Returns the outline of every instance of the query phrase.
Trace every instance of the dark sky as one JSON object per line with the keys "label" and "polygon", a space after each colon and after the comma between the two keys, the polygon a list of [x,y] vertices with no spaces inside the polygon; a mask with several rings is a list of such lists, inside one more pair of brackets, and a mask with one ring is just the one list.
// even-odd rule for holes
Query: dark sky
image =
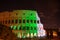
{"label": "dark sky", "polygon": [[2,10],[6,10],[19,9],[34,9],[42,11],[43,10],[49,10],[50,11],[52,9],[56,8],[58,5],[58,1],[56,0],[28,0],[16,1],[18,0],[13,1],[9,0],[11,1],[0,1],[0,12]]}
{"label": "dark sky", "polygon": [[42,24],[43,23],[49,25],[53,24],[53,25],[57,24],[55,25],[60,25],[59,22],[60,24],[60,18],[59,20],[60,16],[60,11],[59,7],[60,7],[59,5],[59,1],[57,0],[21,0],[23,1],[19,0],[21,1],[16,0],[12,1],[12,0],[8,1],[0,1],[0,13],[2,11],[6,11],[7,9],[7,11],[11,10],[22,9],[30,9],[37,10],[39,15],[39,17],[41,17]]}

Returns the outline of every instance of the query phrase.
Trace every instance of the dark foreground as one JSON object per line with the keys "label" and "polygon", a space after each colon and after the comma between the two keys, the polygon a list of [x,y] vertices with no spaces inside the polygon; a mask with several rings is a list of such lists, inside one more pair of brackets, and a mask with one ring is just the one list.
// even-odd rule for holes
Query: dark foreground
{"label": "dark foreground", "polygon": [[30,38],[18,39],[19,40],[60,40],[60,38],[56,38],[58,37],[54,38],[51,39],[50,37],[49,39],[45,38]]}
{"label": "dark foreground", "polygon": [[24,39],[17,39],[20,40],[60,40],[60,38],[52,38],[54,39],[48,38],[50,39],[44,38],[27,38],[29,39],[26,38]]}
{"label": "dark foreground", "polygon": [[[20,39],[16,37],[16,34],[15,36],[13,32],[12,34],[12,30],[6,26],[2,25],[0,25],[0,40],[60,40],[60,37],[58,37],[59,35],[56,37],[51,38],[49,37],[50,38],[46,37],[42,38],[41,37],[39,38],[35,38],[37,37],[33,38],[23,38],[25,39],[22,38]],[[60,33],[59,32],[59,34],[60,34]]]}

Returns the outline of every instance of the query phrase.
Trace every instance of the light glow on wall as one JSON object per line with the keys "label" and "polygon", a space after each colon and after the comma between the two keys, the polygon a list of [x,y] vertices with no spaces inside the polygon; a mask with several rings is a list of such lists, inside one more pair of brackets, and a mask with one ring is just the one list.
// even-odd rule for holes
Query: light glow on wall
{"label": "light glow on wall", "polygon": [[58,36],[57,33],[58,32],[53,31],[53,36]]}

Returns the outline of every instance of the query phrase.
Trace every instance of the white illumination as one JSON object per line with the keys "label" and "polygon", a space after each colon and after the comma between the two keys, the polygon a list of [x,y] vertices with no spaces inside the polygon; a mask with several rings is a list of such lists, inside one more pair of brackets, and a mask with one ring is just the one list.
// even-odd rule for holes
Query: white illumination
{"label": "white illumination", "polygon": [[47,35],[46,34],[45,30],[40,30],[38,33],[38,37],[42,37]]}
{"label": "white illumination", "polygon": [[41,30],[41,34],[40,32],[41,36],[40,34],[41,37],[46,36],[46,34],[45,30]]}
{"label": "white illumination", "polygon": [[43,24],[40,23],[36,25],[38,25],[38,37],[41,37],[46,36],[46,33],[44,29],[43,28]]}
{"label": "white illumination", "polygon": [[38,37],[40,37],[40,33],[38,33]]}
{"label": "white illumination", "polygon": [[37,36],[36,32],[35,34],[34,32],[34,36]]}
{"label": "white illumination", "polygon": [[12,30],[13,27],[14,26],[10,26]]}

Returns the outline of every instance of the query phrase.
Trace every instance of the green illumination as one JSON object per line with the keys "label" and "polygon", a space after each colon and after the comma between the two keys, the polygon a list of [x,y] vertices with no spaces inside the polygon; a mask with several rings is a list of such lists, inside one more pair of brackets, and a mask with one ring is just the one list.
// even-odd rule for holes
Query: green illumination
{"label": "green illumination", "polygon": [[[12,12],[18,13],[18,15],[16,15],[16,17],[17,19],[14,19],[14,23],[17,24],[18,26],[15,26],[15,25],[11,26],[11,29],[13,27],[13,30],[22,30],[22,32],[18,32],[17,37],[20,37],[21,38],[22,37],[22,38],[26,38],[26,37],[34,37],[34,33],[36,33],[35,35],[37,34],[37,29],[34,29],[34,28],[37,28],[37,23],[34,23],[34,20],[37,20],[36,14],[37,12],[36,11],[32,11],[32,10],[16,10]],[[22,29],[19,28],[21,27]],[[16,21],[16,20],[18,20]],[[18,22],[17,22],[18,21]],[[16,28],[17,28],[17,29]],[[22,34],[21,34],[22,33]]]}
{"label": "green illumination", "polygon": [[13,30],[16,30],[16,26],[13,26]]}
{"label": "green illumination", "polygon": [[18,26],[17,29],[20,30],[20,26]]}

